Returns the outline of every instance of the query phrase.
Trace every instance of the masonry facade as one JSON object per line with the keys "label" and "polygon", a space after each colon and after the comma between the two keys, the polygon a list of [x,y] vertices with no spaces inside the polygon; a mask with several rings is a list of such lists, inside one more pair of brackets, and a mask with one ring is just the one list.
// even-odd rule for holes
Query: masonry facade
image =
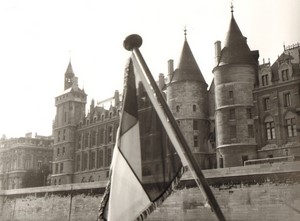
{"label": "masonry facade", "polygon": [[[300,153],[300,52],[300,44],[285,47],[283,52],[273,64],[269,63],[258,64],[259,51],[250,49],[232,13],[226,39],[223,48],[220,41],[215,42],[215,65],[213,69],[214,79],[209,88],[195,59],[187,40],[186,33],[178,65],[175,69],[173,60],[168,60],[168,72],[166,77],[160,73],[158,84],[194,155],[202,169],[241,166],[253,164],[270,163],[280,161],[293,161],[298,160]],[[52,184],[57,184],[89,182],[107,179],[113,151],[122,103],[118,90],[113,97],[105,100],[111,104],[107,107],[102,103],[91,102],[88,113],[85,113],[87,96],[84,91],[78,87],[77,81],[70,62],[64,77],[65,91],[55,98],[57,110],[53,131],[54,140],[53,157],[53,173],[51,179]],[[155,144],[152,148],[145,148],[143,155],[147,162],[143,166],[143,174],[153,174],[161,169],[155,167],[154,159]],[[146,103],[148,98],[144,98],[139,102],[144,102],[140,107],[140,114],[146,117],[153,111]],[[158,131],[154,127],[154,131],[149,130],[145,135],[142,142],[146,141],[148,136],[166,136]]]}
{"label": "masonry facade", "polygon": [[[3,138],[0,141],[0,190],[23,188],[25,175],[29,170],[33,171],[37,171],[44,167],[51,169],[53,140],[51,136],[49,137],[36,135],[35,137],[32,137],[31,132],[24,137],[7,139]],[[44,185],[46,185],[47,177],[44,177]]]}

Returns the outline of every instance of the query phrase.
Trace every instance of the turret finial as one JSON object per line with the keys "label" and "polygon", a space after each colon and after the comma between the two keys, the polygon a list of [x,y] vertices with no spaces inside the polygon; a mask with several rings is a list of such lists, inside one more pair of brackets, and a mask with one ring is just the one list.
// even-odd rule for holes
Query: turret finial
{"label": "turret finial", "polygon": [[231,8],[230,6],[231,9],[231,13],[233,17],[234,8],[233,3],[233,1],[231,1],[231,2]]}
{"label": "turret finial", "polygon": [[185,41],[187,40],[187,36],[186,38],[187,34],[187,29],[185,25],[184,30]]}

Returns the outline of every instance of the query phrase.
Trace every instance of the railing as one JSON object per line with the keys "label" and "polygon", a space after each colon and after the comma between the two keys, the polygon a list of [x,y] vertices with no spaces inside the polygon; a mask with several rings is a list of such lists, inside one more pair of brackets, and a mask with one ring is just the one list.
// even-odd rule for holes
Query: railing
{"label": "railing", "polygon": [[268,158],[260,159],[248,160],[244,162],[244,166],[260,164],[268,164],[280,162],[287,162],[296,161],[300,160],[300,157],[298,156],[283,156],[285,157],[280,157]]}

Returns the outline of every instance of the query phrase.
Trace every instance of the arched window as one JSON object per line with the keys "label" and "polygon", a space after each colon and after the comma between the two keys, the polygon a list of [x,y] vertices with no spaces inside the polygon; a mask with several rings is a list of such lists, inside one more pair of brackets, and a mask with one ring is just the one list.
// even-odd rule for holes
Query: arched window
{"label": "arched window", "polygon": [[266,117],[266,118],[264,122],[265,126],[266,136],[267,140],[272,140],[276,138],[275,129],[274,121],[272,117],[270,116]]}
{"label": "arched window", "polygon": [[285,117],[286,130],[288,138],[289,137],[293,137],[297,136],[296,122],[296,118],[295,114],[291,113],[293,112],[288,112]]}
{"label": "arched window", "polygon": [[179,112],[180,110],[180,106],[178,105],[176,105],[176,112]]}

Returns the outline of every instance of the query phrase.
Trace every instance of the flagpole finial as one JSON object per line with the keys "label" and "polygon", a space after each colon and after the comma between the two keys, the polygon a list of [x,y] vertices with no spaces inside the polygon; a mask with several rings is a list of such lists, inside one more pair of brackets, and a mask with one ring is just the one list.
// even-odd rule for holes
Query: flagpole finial
{"label": "flagpole finial", "polygon": [[135,48],[139,48],[142,44],[143,39],[142,41],[142,37],[136,34],[132,34],[132,35],[127,36],[123,43],[124,48],[129,51],[131,51]]}

